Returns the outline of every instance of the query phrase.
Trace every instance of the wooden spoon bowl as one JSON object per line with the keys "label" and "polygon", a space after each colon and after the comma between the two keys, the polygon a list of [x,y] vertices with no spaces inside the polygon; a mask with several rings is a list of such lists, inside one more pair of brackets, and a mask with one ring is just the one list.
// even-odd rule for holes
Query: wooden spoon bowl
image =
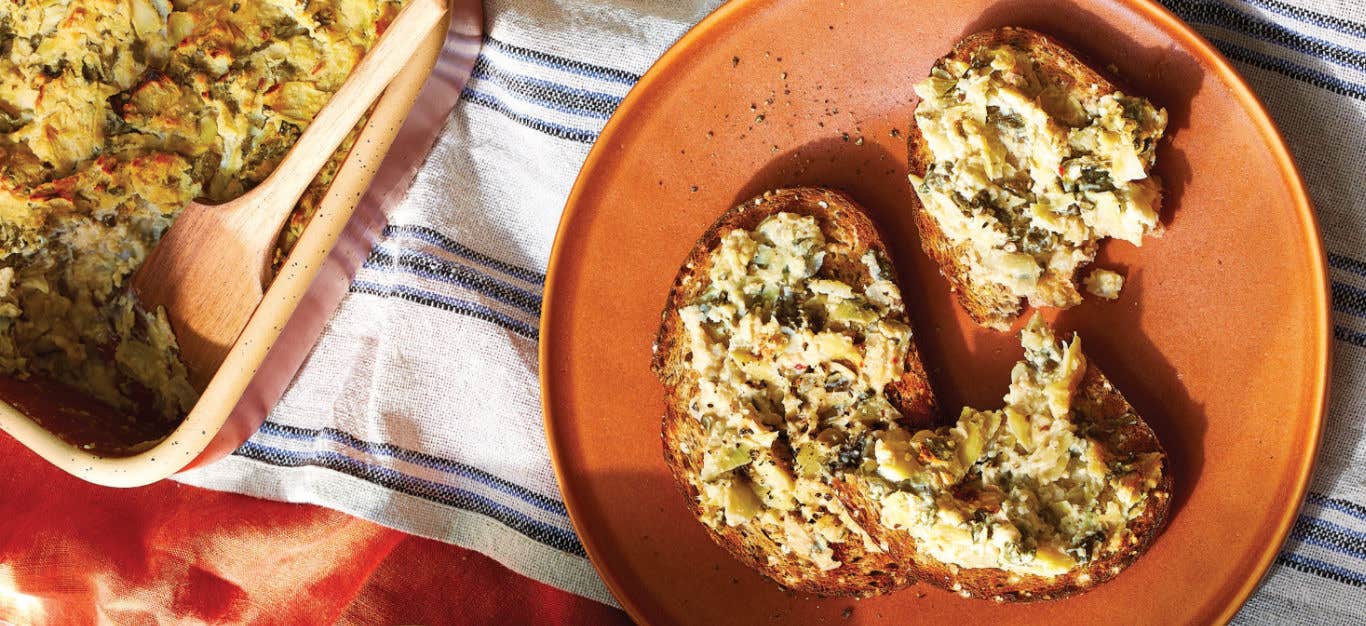
{"label": "wooden spoon bowl", "polygon": [[142,308],[151,311],[164,307],[194,386],[202,391],[221,365],[263,297],[271,273],[270,260],[279,233],[299,198],[347,135],[398,72],[409,63],[414,50],[411,42],[423,39],[441,23],[446,10],[444,0],[411,0],[306,129],[273,173],[257,187],[237,199],[216,206],[195,202],[186,207],[131,279],[132,288]]}

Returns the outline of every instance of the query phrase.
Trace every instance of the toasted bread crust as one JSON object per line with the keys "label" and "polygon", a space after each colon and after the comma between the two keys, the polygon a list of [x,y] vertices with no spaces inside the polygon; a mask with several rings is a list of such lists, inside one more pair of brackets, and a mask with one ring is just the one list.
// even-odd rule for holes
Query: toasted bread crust
{"label": "toasted bread crust", "polygon": [[[683,329],[677,311],[705,289],[711,255],[725,235],[735,229],[754,230],[767,216],[785,212],[816,218],[828,242],[849,248],[849,259],[857,259],[871,249],[888,272],[894,272],[886,246],[869,217],[846,194],[819,188],[795,188],[768,192],[728,210],[698,241],[679,272],[664,309],[652,366],[665,388],[666,404],[662,433],[665,460],[694,517],[703,515],[694,478],[700,475],[706,438],[700,424],[686,412],[698,382],[684,359]],[[855,538],[835,546],[836,559],[845,565],[824,573],[793,554],[784,554],[780,546],[751,522],[708,531],[712,539],[740,560],[789,590],[823,596],[869,596],[906,586],[915,581],[908,574],[912,556],[892,545],[882,552],[870,552]],[[889,401],[908,419],[908,425],[930,424],[936,409],[921,360],[913,345],[908,352],[905,376],[886,389]],[[843,263],[831,258],[820,274],[860,284],[868,283],[867,270],[858,263]],[[791,451],[780,445],[777,451],[780,462],[791,463]]]}
{"label": "toasted bread crust", "polygon": [[[809,562],[786,551],[780,540],[769,536],[754,522],[705,529],[716,543],[744,563],[790,591],[824,596],[868,596],[895,590],[920,580],[969,596],[1004,601],[1029,601],[1063,597],[1080,593],[1117,575],[1150,546],[1167,520],[1173,480],[1164,453],[1160,484],[1148,491],[1143,512],[1128,524],[1130,540],[1066,575],[1054,577],[1015,574],[1001,569],[966,569],[941,562],[918,551],[911,535],[881,525],[881,508],[856,473],[837,473],[829,485],[851,518],[881,549],[869,550],[856,537],[835,546],[835,559],[844,565],[831,571],[821,571]],[[666,410],[661,424],[664,459],[690,511],[698,518],[704,515],[698,487],[707,439],[700,423],[689,415],[687,406],[699,383],[686,361],[686,341],[678,311],[707,288],[710,254],[733,229],[754,230],[767,216],[787,212],[816,218],[829,243],[846,248],[849,254],[832,255],[820,272],[823,276],[863,285],[870,279],[860,263],[846,262],[872,250],[888,273],[893,273],[886,246],[868,216],[846,195],[825,189],[803,188],[769,192],[725,212],[698,241],[678,273],[663,312],[651,366],[665,388]],[[1157,437],[1094,364],[1089,363],[1073,400],[1073,419],[1086,425],[1091,435],[1111,451],[1124,455],[1163,451]],[[935,399],[916,349],[911,345],[902,379],[886,388],[887,397],[902,414],[905,428],[928,428],[936,419]],[[791,470],[792,453],[782,439],[773,447],[778,462]]]}
{"label": "toasted bread crust", "polygon": [[[1021,576],[997,569],[964,569],[939,562],[918,552],[914,576],[965,595],[1010,602],[1065,597],[1107,581],[1147,550],[1167,521],[1173,479],[1164,453],[1161,483],[1149,492],[1144,513],[1130,522],[1131,543],[1103,555],[1084,566],[1059,577]],[[916,197],[913,212],[924,250],[939,266],[964,309],[976,323],[998,330],[1009,330],[1023,310],[1023,299],[1013,295],[1004,286],[975,279],[967,260],[969,253],[967,244],[954,245]],[[1163,452],[1156,435],[1094,364],[1089,364],[1074,398],[1076,415],[1094,425],[1093,434],[1110,449],[1119,453]],[[1095,88],[1099,96],[1119,91],[1117,84],[1090,67],[1057,41],[1033,30],[1007,27],[971,34],[956,45],[945,58],[968,60],[979,50],[1006,45],[1030,51],[1035,58],[1046,61],[1039,68],[1059,83]],[[911,124],[908,134],[909,172],[923,177],[934,159],[917,124]],[[838,490],[848,506],[862,508],[871,517],[878,507],[853,486]],[[898,539],[877,537],[892,543]]]}
{"label": "toasted bread crust", "polygon": [[[1095,365],[1089,363],[1073,399],[1074,420],[1089,425],[1091,434],[1108,449],[1119,454],[1162,453],[1161,482],[1148,492],[1143,512],[1127,524],[1131,539],[1114,551],[1104,551],[1092,561],[1061,576],[1049,577],[1016,574],[1002,569],[985,568],[967,569],[941,562],[915,549],[915,541],[906,532],[883,530],[873,536],[916,555],[911,574],[921,580],[966,596],[1012,602],[1057,599],[1083,592],[1114,577],[1149,548],[1166,523],[1171,499],[1173,481],[1165,452],[1155,434]],[[836,491],[849,509],[860,511],[859,523],[876,523],[880,518],[880,506],[865,496],[858,484],[844,484]]]}
{"label": "toasted bread crust", "polygon": [[[982,280],[975,276],[967,260],[972,253],[967,242],[956,245],[951,241],[916,196],[912,210],[924,250],[938,265],[961,305],[976,323],[1000,331],[1009,330],[1023,311],[1024,299],[1014,295],[1003,285]],[[1095,84],[1097,96],[1118,92],[1119,86],[1087,65],[1060,43],[1050,37],[1028,29],[1013,27],[1003,27],[970,35],[959,41],[943,59],[970,60],[977,51],[1005,45],[1028,51],[1040,61],[1040,71],[1059,83],[1086,89]],[[907,133],[910,173],[923,178],[934,159],[917,124],[912,122]]]}

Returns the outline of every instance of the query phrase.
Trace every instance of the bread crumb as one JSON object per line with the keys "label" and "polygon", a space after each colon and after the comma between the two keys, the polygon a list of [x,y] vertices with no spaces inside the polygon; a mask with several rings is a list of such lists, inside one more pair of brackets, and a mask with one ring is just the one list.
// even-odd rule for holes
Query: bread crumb
{"label": "bread crumb", "polygon": [[1114,271],[1103,269],[1094,269],[1085,280],[1085,288],[1093,295],[1110,300],[1114,300],[1118,298],[1124,285],[1125,278]]}

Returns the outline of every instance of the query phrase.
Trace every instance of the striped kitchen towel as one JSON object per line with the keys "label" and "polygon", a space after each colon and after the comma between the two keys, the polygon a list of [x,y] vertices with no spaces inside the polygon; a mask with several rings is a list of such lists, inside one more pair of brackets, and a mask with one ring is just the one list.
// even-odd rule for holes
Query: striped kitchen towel
{"label": "striped kitchen towel", "polygon": [[[424,166],[294,384],[258,434],[226,460],[181,476],[183,482],[274,499],[322,504],[402,530],[480,550],[524,575],[611,604],[569,522],[548,461],[537,388],[538,322],[546,261],[568,191],[591,145],[623,96],[665,48],[718,4],[714,0],[563,2],[548,0],[492,0],[486,3],[488,34],[472,77]],[[1305,506],[1270,576],[1238,617],[1248,623],[1360,623],[1366,616],[1366,272],[1366,92],[1366,4],[1359,0],[1162,0],[1234,61],[1267,105],[1297,156],[1320,214],[1331,265],[1335,342],[1334,392],[1318,472]]]}

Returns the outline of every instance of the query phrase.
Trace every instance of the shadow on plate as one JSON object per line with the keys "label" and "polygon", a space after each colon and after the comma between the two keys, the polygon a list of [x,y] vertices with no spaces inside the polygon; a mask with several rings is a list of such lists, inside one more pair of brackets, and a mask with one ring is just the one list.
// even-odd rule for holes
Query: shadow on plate
{"label": "shadow on plate", "polygon": [[[919,349],[939,404],[941,422],[952,423],[963,405],[985,408],[999,408],[1009,383],[1009,372],[1021,355],[1017,330],[1033,313],[1027,310],[1011,333],[1001,333],[975,326],[961,310],[935,264],[923,253],[911,213],[915,198],[905,178],[905,156],[892,153],[888,146],[870,142],[860,144],[837,137],[812,142],[779,154],[755,174],[732,200],[737,205],[769,189],[796,186],[822,186],[844,191],[869,212],[887,242],[897,269]],[[1128,277],[1121,301],[1112,304],[1089,297],[1083,305],[1064,312],[1045,310],[1060,334],[1076,331],[1082,336],[1084,349],[1155,431],[1169,455],[1176,482],[1171,514],[1175,519],[1192,492],[1204,465],[1203,441],[1207,426],[1204,407],[1191,398],[1178,372],[1141,329],[1144,276],[1137,268],[1121,268]],[[1178,205],[1189,171],[1183,155],[1169,147],[1159,159],[1165,166],[1164,186],[1168,189],[1168,206]]]}

